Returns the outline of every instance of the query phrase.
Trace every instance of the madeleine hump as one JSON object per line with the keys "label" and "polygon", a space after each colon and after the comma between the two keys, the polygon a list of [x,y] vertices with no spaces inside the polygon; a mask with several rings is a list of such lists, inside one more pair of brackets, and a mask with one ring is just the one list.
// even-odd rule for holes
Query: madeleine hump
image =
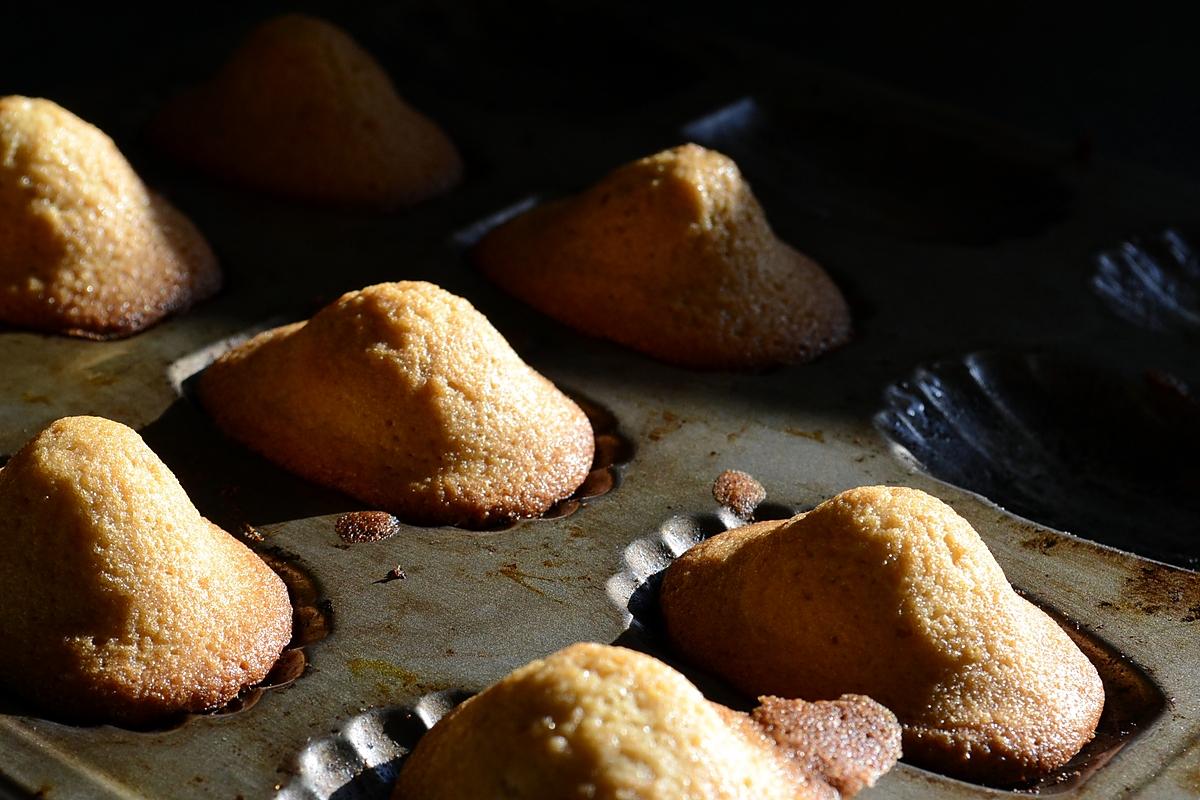
{"label": "madeleine hump", "polygon": [[518,518],[537,516],[574,492],[591,470],[595,437],[585,413],[549,381],[524,363],[499,333],[469,302],[426,282],[401,282],[376,285],[346,294],[309,320],[266,331],[223,355],[200,376],[198,397],[224,432],[298,475],[341,491],[414,524],[483,527]]}
{"label": "madeleine hump", "polygon": [[401,770],[392,800],[461,800],[490,797],[536,800],[634,797],[650,800],[830,800],[853,795],[890,769],[900,755],[900,730],[892,713],[868,698],[853,696],[817,703],[765,697],[750,715],[710,702],[680,673],[648,655],[618,647],[583,642],[521,667],[450,713],[421,739]]}
{"label": "madeleine hump", "polygon": [[690,662],[721,675],[744,692],[819,700],[849,692],[867,695],[893,710],[904,729],[904,753],[911,762],[954,776],[986,783],[1012,783],[1060,768],[1091,740],[1106,699],[1097,669],[1051,617],[1017,594],[972,526],[941,501],[918,490],[899,487],[862,487],[846,491],[791,520],[764,522],[728,531],[698,544],[675,561],[664,575],[660,601],[668,639]]}
{"label": "madeleine hump", "polygon": [[732,159],[691,143],[623,165],[580,195],[544,204],[496,228],[475,247],[474,258],[484,274],[510,294],[567,325],[594,336],[604,337],[664,361],[696,368],[747,369],[808,361],[850,340],[850,310],[836,285],[820,266],[775,236],[758,202]]}
{"label": "madeleine hump", "polygon": [[172,473],[130,427],[98,417],[67,417],[52,423],[21,449],[0,471],[0,515],[7,528],[0,540],[0,584],[6,597],[0,621],[0,684],[59,718],[143,726],[178,713],[218,708],[267,675],[291,637],[293,613],[286,585],[255,553],[200,515]]}
{"label": "madeleine hump", "polygon": [[0,98],[0,321],[21,328],[100,339],[133,334],[216,293],[222,278],[211,249],[192,223],[169,203],[149,191],[107,135],[49,100],[12,96]]}

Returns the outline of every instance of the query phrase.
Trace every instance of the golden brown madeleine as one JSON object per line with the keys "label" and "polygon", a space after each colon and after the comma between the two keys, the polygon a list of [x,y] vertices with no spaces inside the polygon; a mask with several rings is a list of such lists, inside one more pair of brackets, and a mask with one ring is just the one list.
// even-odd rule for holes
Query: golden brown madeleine
{"label": "golden brown madeleine", "polygon": [[1015,781],[1062,766],[1091,739],[1105,700],[1097,670],[1052,618],[1016,594],[975,530],[946,504],[918,490],[894,487],[863,487],[847,491],[791,520],[759,523],[715,536],[688,551],[670,566],[662,583],[661,604],[669,639],[689,660],[723,676],[747,693],[821,699],[849,692],[866,694],[893,710],[905,729],[904,748],[907,758],[946,773],[985,782]]}
{"label": "golden brown madeleine", "polygon": [[622,166],[582,194],[535,208],[491,231],[473,252],[481,271],[509,293],[573,328],[620,343],[665,361],[701,368],[749,368],[807,361],[848,341],[851,330],[849,310],[841,293],[820,266],[775,237],[757,201],[732,159],[690,143]]}
{"label": "golden brown madeleine", "polygon": [[212,80],[178,96],[164,108],[154,126],[154,139],[171,154],[228,180],[282,196],[324,204],[384,210],[414,203],[444,192],[459,182],[463,168],[457,149],[436,124],[402,100],[382,67],[342,29],[320,19],[301,15],[287,15],[271,19],[254,30]]}
{"label": "golden brown madeleine", "polygon": [[50,101],[11,96],[0,98],[0,321],[17,327],[97,338],[132,334],[216,292],[222,279],[213,253],[190,221],[161,198],[149,192],[107,135]]}
{"label": "golden brown madeleine", "polygon": [[637,797],[643,800],[785,800],[848,797],[872,783],[894,764],[900,753],[900,729],[891,712],[866,697],[847,697],[835,702],[810,703],[769,698],[750,716],[710,702],[684,676],[650,656],[623,648],[579,643],[521,668],[458,707],[425,735],[403,765],[394,794],[396,800],[458,800],[500,797],[522,800]]}
{"label": "golden brown madeleine", "polygon": [[590,469],[595,441],[590,423],[578,406],[522,361],[490,323],[465,300],[426,282],[378,284],[343,296],[309,320],[264,332],[224,355],[200,376],[199,393],[203,404],[224,431],[294,473],[345,492],[414,523],[480,526],[513,518],[537,516],[578,488]]}
{"label": "golden brown madeleine", "polygon": [[284,583],[257,555],[199,514],[171,472],[129,427],[98,417],[69,417],[54,422],[23,447],[0,472],[0,585],[5,596],[0,622],[0,683],[46,709],[71,718],[124,723],[144,723],[174,712],[203,710],[223,704],[267,674],[291,636],[292,610]]}

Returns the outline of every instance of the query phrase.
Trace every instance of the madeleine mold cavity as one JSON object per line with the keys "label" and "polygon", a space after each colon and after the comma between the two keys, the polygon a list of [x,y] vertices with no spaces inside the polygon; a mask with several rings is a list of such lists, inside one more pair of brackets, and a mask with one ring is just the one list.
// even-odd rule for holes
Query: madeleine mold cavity
{"label": "madeleine mold cavity", "polygon": [[928,120],[851,106],[828,97],[808,105],[766,97],[743,99],[685,126],[685,137],[734,158],[767,208],[793,208],[828,221],[908,240],[977,245],[1038,234],[1066,216],[1072,203],[1071,190],[1044,158],[1014,156],[1015,147],[991,147],[937,127]]}
{"label": "madeleine mold cavity", "polygon": [[898,454],[938,479],[978,493],[1014,513],[1080,537],[1192,569],[1200,565],[1200,466],[1193,455],[1200,444],[1200,404],[1177,377],[1153,370],[1131,377],[1063,357],[989,352],[923,366],[885,390],[883,408],[875,417],[876,426],[894,445]]}
{"label": "madeleine mold cavity", "polygon": [[626,623],[635,636],[658,631],[657,591],[664,570],[677,558],[697,543],[720,533],[755,522],[787,519],[800,512],[801,508],[770,502],[763,502],[757,506],[753,517],[748,520],[740,518],[728,508],[720,507],[711,512],[672,516],[660,525],[651,535],[634,540],[622,552],[622,570],[608,579],[605,588],[610,601],[624,612]]}
{"label": "madeleine mold cavity", "polygon": [[427,694],[411,705],[369,709],[355,716],[328,735],[310,740],[288,769],[294,776],[276,794],[276,800],[389,800],[395,780],[403,760],[413,749],[421,737],[452,709],[472,694],[466,691],[450,690]]}
{"label": "madeleine mold cavity", "polygon": [[1200,332],[1200,255],[1194,247],[1195,236],[1170,228],[1155,236],[1146,238],[1134,237],[1096,255],[1090,282],[1092,288],[1110,310],[1127,321],[1157,331],[1183,331]]}

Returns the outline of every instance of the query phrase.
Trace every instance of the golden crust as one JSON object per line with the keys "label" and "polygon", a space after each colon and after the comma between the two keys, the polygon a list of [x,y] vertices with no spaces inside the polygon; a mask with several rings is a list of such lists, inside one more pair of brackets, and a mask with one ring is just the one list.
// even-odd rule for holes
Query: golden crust
{"label": "golden crust", "polygon": [[225,432],[293,472],[345,492],[415,523],[479,526],[510,518],[536,516],[577,489],[590,470],[595,442],[590,423],[579,407],[520,359],[503,338],[470,303],[426,282],[401,282],[374,286],[346,294],[308,321],[267,331],[226,354],[204,372],[198,385],[202,403]]}
{"label": "golden crust", "polygon": [[292,610],[285,585],[265,563],[237,540],[201,517],[169,470],[129,427],[95,417],[71,417],[54,422],[20,450],[0,472],[0,514],[8,528],[0,541],[0,583],[7,596],[0,620],[0,635],[7,644],[0,656],[0,682],[52,712],[72,718],[128,723],[144,723],[174,712],[203,710],[221,705],[266,676],[291,636]]}
{"label": "golden crust", "polygon": [[761,523],[723,533],[694,547],[669,568],[662,583],[661,604],[669,638],[691,661],[724,676],[744,691],[816,699],[852,692],[871,696],[895,712],[905,729],[904,748],[908,758],[943,772],[985,782],[1015,781],[1062,766],[1091,739],[1105,700],[1097,669],[1050,617],[1015,593],[975,530],[949,507],[919,490],[891,487],[863,487],[847,491],[791,521]]}
{"label": "golden crust", "polygon": [[581,195],[541,206],[492,230],[473,253],[480,270],[506,291],[555,319],[589,334],[604,337],[669,362],[701,368],[747,368],[808,361],[848,341],[851,329],[850,314],[841,293],[821,267],[774,236],[758,203],[732,159],[690,143],[622,166]]}
{"label": "golden crust", "polygon": [[48,100],[11,96],[0,98],[0,321],[19,327],[96,338],[132,334],[216,292],[222,280],[213,253],[191,222],[163,199],[149,192],[107,135]]}
{"label": "golden crust", "polygon": [[[501,796],[518,800],[547,800],[570,797],[719,800],[790,800],[839,797],[828,775],[838,775],[832,781],[846,787],[845,797],[870,784],[899,758],[899,727],[891,713],[867,698],[846,698],[834,703],[807,704],[802,701],[775,701],[770,709],[755,718],[707,701],[684,676],[650,656],[617,647],[585,643],[572,646],[520,668],[453,711],[424,736],[401,770],[393,797],[397,800],[452,800]],[[880,736],[881,747],[873,747],[868,740]]]}
{"label": "golden crust", "polygon": [[165,107],[154,125],[155,141],[172,154],[231,181],[287,197],[318,203],[385,210],[415,203],[451,189],[461,179],[462,161],[455,147],[436,124],[401,100],[383,68],[344,31],[324,20],[296,14],[270,19],[254,30],[212,80],[177,97]]}

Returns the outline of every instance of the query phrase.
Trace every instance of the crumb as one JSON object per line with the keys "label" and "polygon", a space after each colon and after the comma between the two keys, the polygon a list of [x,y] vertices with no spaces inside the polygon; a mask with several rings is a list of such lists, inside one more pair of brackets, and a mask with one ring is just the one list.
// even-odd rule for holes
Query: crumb
{"label": "crumb", "polygon": [[381,511],[362,511],[340,514],[335,523],[335,530],[342,540],[351,544],[380,541],[389,538],[398,532],[400,523],[394,515]]}
{"label": "crumb", "polygon": [[387,583],[396,580],[406,580],[407,578],[406,572],[402,569],[400,565],[397,565],[388,572],[385,577],[373,582],[378,584]]}
{"label": "crumb", "polygon": [[745,520],[751,519],[755,510],[766,498],[766,491],[758,481],[747,473],[736,470],[726,470],[717,477],[713,484],[712,491],[714,499],[721,505],[729,509],[739,518]]}
{"label": "crumb", "polygon": [[844,695],[836,701],[807,702],[768,696],[759,698],[760,705],[751,713],[751,718],[800,769],[830,785],[842,796],[850,797],[874,784],[877,777],[888,770],[901,755],[901,728],[892,712],[867,697],[859,695]]}
{"label": "crumb", "polygon": [[243,539],[258,543],[264,542],[264,537],[254,526],[249,523],[242,523],[240,530],[240,533]]}

